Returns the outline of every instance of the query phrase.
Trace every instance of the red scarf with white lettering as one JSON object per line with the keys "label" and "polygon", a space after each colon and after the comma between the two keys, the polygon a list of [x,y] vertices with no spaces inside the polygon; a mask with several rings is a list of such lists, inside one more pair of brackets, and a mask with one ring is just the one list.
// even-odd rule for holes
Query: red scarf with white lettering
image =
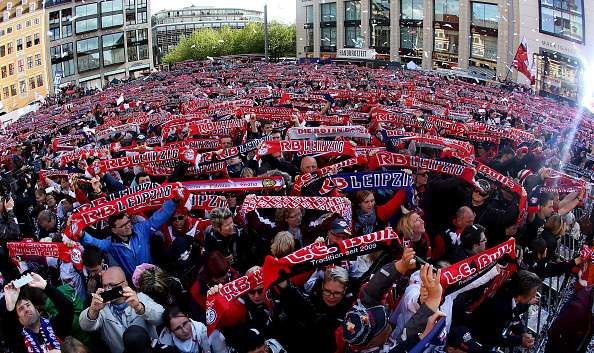
{"label": "red scarf with white lettering", "polygon": [[260,158],[265,155],[276,153],[293,152],[297,152],[303,154],[309,154],[342,155],[355,156],[356,152],[355,148],[349,141],[318,141],[287,140],[283,141],[267,141],[262,144],[257,153],[256,158]]}
{"label": "red scarf with white lettering", "polygon": [[82,260],[82,255],[83,249],[78,245],[71,248],[62,243],[52,242],[37,242],[30,239],[26,240],[19,242],[8,242],[7,245],[9,252],[9,256],[14,259],[17,257],[26,256],[31,256],[50,257],[57,258],[65,262],[72,263],[75,268],[82,270],[83,265]]}
{"label": "red scarf with white lettering", "polygon": [[258,196],[251,194],[247,196],[237,214],[244,220],[247,213],[260,208],[298,208],[322,210],[339,214],[346,222],[350,229],[352,218],[352,214],[351,203],[349,199],[345,197],[311,197],[289,196]]}
{"label": "red scarf with white lettering", "polygon": [[296,251],[280,259],[267,256],[263,267],[257,271],[239,278],[224,285],[219,292],[207,298],[206,320],[209,333],[220,327],[231,327],[237,324],[238,318],[225,315],[234,304],[237,298],[252,289],[263,286],[265,292],[268,287],[282,276],[290,275],[296,265],[306,265],[297,271],[302,271],[306,267],[314,268],[339,262],[347,258],[352,258],[378,250],[382,244],[387,244],[393,241],[400,243],[399,235],[389,227],[383,230],[357,237],[340,241],[337,245],[331,246],[317,242]]}
{"label": "red scarf with white lettering", "polygon": [[388,152],[378,152],[376,155],[369,157],[368,169],[375,170],[381,167],[391,167],[412,168],[410,169],[419,168],[424,169],[443,174],[458,176],[470,183],[474,183],[474,177],[476,174],[476,170],[471,167],[456,164],[452,163],[418,157]]}

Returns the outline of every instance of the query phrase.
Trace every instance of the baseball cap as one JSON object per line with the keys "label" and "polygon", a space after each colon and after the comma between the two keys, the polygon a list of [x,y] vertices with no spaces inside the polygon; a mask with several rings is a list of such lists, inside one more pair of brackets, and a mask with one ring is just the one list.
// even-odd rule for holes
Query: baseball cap
{"label": "baseball cap", "polygon": [[348,223],[342,218],[335,218],[332,222],[331,226],[331,230],[333,233],[340,234],[346,234],[350,237],[352,235],[349,229]]}
{"label": "baseball cap", "polygon": [[370,308],[366,308],[360,304],[356,304],[346,315],[343,324],[343,337],[346,342],[356,345],[363,345],[367,343],[385,329],[388,323],[388,313],[383,305],[375,306]]}
{"label": "baseball cap", "polygon": [[465,326],[456,326],[451,329],[448,335],[447,345],[454,348],[458,348],[468,353],[479,353],[484,352],[482,345],[475,340],[472,335],[469,329]]}

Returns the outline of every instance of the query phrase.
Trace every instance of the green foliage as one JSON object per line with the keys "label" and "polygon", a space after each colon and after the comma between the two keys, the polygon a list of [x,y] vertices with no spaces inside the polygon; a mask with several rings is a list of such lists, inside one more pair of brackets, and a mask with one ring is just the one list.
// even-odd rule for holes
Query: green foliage
{"label": "green foliage", "polygon": [[[251,23],[242,29],[232,29],[226,26],[218,30],[206,28],[195,31],[189,36],[181,37],[179,44],[162,59],[166,63],[172,63],[187,60],[203,60],[209,57],[242,54],[264,54],[264,29],[262,23]],[[269,26],[269,55],[272,60],[287,56],[295,56],[296,44],[296,31],[294,25],[288,25],[272,22]]]}

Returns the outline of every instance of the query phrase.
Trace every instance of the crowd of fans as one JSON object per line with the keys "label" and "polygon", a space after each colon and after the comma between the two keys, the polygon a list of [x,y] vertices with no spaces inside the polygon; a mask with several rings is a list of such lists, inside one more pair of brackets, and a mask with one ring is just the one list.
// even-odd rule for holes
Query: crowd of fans
{"label": "crowd of fans", "polygon": [[[536,337],[523,324],[529,306],[538,302],[537,293],[545,277],[589,272],[591,236],[576,259],[562,259],[558,249],[563,236],[581,240],[592,214],[576,220],[574,209],[587,210],[592,171],[592,117],[584,115],[576,136],[568,122],[577,109],[525,93],[471,83],[427,73],[364,68],[355,66],[267,64],[225,60],[180,64],[169,70],[105,89],[51,102],[5,129],[1,143],[2,159],[0,217],[0,282],[3,288],[0,304],[0,352],[121,352],[246,353],[315,352],[405,352],[432,349],[449,353],[492,351],[498,347],[534,348]],[[302,250],[342,244],[346,240],[387,229],[397,232],[400,241],[329,264],[294,266],[290,272],[269,270],[268,258],[281,259]],[[506,186],[475,173],[470,178],[439,171],[425,164],[372,168],[371,160],[384,152],[474,168],[475,160],[523,186],[524,198]],[[468,278],[473,285],[446,307],[445,296],[453,292],[445,283],[443,271],[514,238],[515,252],[499,258],[489,279],[484,279],[484,269],[470,266]],[[187,207],[191,181],[247,180],[279,180],[280,186],[252,191],[220,187],[208,193],[223,198],[225,207]],[[100,215],[74,232],[82,213],[134,193],[153,189],[172,184],[176,191],[147,208]],[[342,213],[298,204],[243,210],[249,195],[349,199],[351,209]],[[371,186],[342,190],[332,175],[399,170],[412,182],[406,187],[383,187],[375,178]],[[305,140],[344,142],[355,154],[321,151],[262,151],[262,147],[289,140],[288,129],[302,128]],[[210,158],[178,158],[160,169],[145,161],[107,170],[100,168],[123,157],[170,149],[185,144],[187,149]],[[488,133],[454,135],[445,127],[424,125],[434,115],[463,126],[489,126],[499,131],[523,131],[535,137],[524,142]],[[221,294],[227,284],[246,275],[252,282],[223,313],[225,323],[212,317],[211,299]],[[60,244],[60,251],[82,250],[79,267],[73,251],[69,257],[11,252],[11,242],[26,248],[25,240],[35,244]],[[456,138],[472,145],[471,160],[461,161],[453,145],[443,146],[406,139],[414,135]],[[562,326],[551,352],[575,352],[577,332],[563,332]],[[308,127],[331,126],[364,127],[362,136],[344,128],[333,134],[310,135]],[[207,122],[239,121],[242,127],[210,130],[203,135],[191,124],[203,125]],[[379,111],[417,121],[420,126],[380,118]],[[548,183],[562,172],[573,188]],[[273,274],[272,281],[252,283],[258,273]],[[192,150],[199,139],[212,141],[212,147]],[[272,113],[248,109],[254,106],[271,108]],[[223,162],[223,169],[198,168]],[[274,115],[273,107],[293,113]],[[333,179],[329,192],[320,192]],[[586,288],[591,280],[583,274]]]}

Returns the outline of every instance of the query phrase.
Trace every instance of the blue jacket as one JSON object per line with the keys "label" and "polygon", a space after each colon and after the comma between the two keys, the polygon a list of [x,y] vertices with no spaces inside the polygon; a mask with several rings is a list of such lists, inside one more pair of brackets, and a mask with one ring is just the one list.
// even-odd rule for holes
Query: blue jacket
{"label": "blue jacket", "polygon": [[147,220],[133,225],[133,232],[128,244],[122,242],[115,239],[116,237],[112,236],[102,240],[95,238],[85,231],[80,243],[86,246],[93,245],[105,252],[121,266],[127,278],[131,278],[136,266],[145,263],[152,263],[150,248],[150,237],[154,230],[158,229],[169,220],[176,210],[177,205],[173,200],[169,200],[162,204],[164,205]]}

